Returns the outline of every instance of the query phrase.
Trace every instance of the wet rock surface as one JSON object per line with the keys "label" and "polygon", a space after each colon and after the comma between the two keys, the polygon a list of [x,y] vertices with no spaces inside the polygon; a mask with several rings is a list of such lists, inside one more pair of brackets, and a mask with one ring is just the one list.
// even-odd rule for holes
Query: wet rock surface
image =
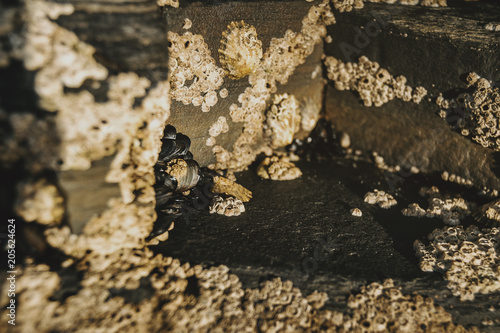
{"label": "wet rock surface", "polygon": [[[425,198],[418,195],[418,191],[422,185],[435,184],[444,190],[459,192],[466,198],[475,198],[480,204],[486,200],[477,196],[475,190],[444,182],[437,176],[410,175],[396,184],[388,172],[378,169],[369,162],[353,160],[338,156],[329,161],[296,163],[304,173],[300,179],[284,182],[262,180],[255,173],[255,165],[245,172],[238,175],[238,182],[252,190],[254,197],[245,207],[247,211],[240,216],[230,218],[205,212],[199,212],[177,220],[168,240],[154,248],[155,252],[178,258],[182,261],[208,266],[222,264],[227,265],[232,273],[237,275],[245,288],[254,288],[262,282],[277,276],[290,280],[306,294],[317,290],[328,294],[327,308],[341,310],[349,292],[371,281],[379,281],[389,277],[395,279],[405,293],[417,293],[431,297],[453,315],[457,322],[466,326],[475,325],[485,332],[495,332],[499,325],[495,310],[499,297],[495,294],[477,296],[475,301],[464,303],[452,295],[439,274],[420,272],[412,243],[418,239],[424,240],[433,230],[445,226],[439,218],[420,218],[404,216],[400,211],[413,202],[424,202]],[[396,206],[386,209],[363,202],[364,195],[374,189],[379,189],[392,193],[398,202]],[[349,211],[357,206],[362,212],[362,217],[353,216]],[[473,221],[465,220],[466,226]]]}
{"label": "wet rock surface", "polygon": [[[412,249],[412,241],[424,236],[443,223],[436,219],[419,220],[402,216],[400,210],[412,194],[401,193],[401,203],[387,211],[363,202],[364,193],[377,188],[390,188],[383,172],[368,163],[338,158],[331,161],[297,163],[304,175],[299,179],[286,182],[275,182],[259,179],[251,169],[238,176],[238,181],[252,190],[254,197],[246,206],[246,212],[242,216],[229,218],[201,212],[177,220],[168,242],[158,247],[157,251],[195,263],[212,263],[239,266],[265,267],[285,271],[298,268],[306,276],[326,274],[365,279],[381,279],[387,277],[397,277],[409,279],[420,275]],[[357,206],[363,213],[362,218],[351,215],[350,210]]]}

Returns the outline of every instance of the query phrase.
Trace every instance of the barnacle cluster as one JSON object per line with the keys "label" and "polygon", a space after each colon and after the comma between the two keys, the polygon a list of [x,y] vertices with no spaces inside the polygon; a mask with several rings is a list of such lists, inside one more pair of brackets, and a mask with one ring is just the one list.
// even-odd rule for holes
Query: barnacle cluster
{"label": "barnacle cluster", "polygon": [[[324,304],[327,298],[326,294],[315,292],[306,297],[288,281],[282,281],[278,278],[264,283],[257,289],[244,289],[237,276],[229,273],[227,266],[204,268],[198,265],[191,266],[176,259],[155,254],[146,248],[142,250],[124,249],[108,254],[92,252],[74,266],[76,270],[85,270],[80,286],[67,287],[57,273],[50,270],[49,266],[28,264],[25,268],[19,268],[22,272],[16,282],[19,303],[17,312],[31,315],[18,316],[16,326],[27,332],[72,331],[120,331],[133,332],[137,331],[158,332],[168,329],[173,332],[190,331],[194,332],[213,331],[241,332],[247,330],[269,331],[273,328],[287,327],[306,330],[322,319],[317,312]],[[132,301],[119,292],[139,292],[144,289],[144,296]],[[63,300],[52,297],[58,290],[69,295]],[[3,310],[0,322],[6,328],[8,318]]]}
{"label": "barnacle cluster", "polygon": [[291,162],[289,158],[285,156],[280,157],[276,156],[266,157],[259,165],[257,169],[257,173],[260,177],[264,179],[281,180],[292,180],[300,177],[302,173],[299,168],[295,166],[294,162]]}
{"label": "barnacle cluster", "polygon": [[[429,297],[425,298],[419,294],[409,295],[404,295],[399,287],[395,287],[393,280],[387,279],[382,284],[375,282],[362,287],[360,293],[349,297],[348,304],[349,309],[348,314],[350,315],[348,320],[344,319],[343,324],[338,326],[342,327],[344,332],[479,332],[476,328],[466,329],[460,325],[455,325],[452,320],[452,316],[441,307],[435,304],[432,298]],[[340,316],[337,320],[341,321]]]}
{"label": "barnacle cluster", "polygon": [[491,202],[482,206],[474,213],[474,217],[480,221],[487,224],[491,224],[494,226],[500,226],[500,200],[495,200]]}
{"label": "barnacle cluster", "polygon": [[475,73],[470,73],[467,77],[467,81],[470,92],[466,92],[453,99],[446,99],[441,95],[437,98],[436,102],[440,109],[439,115],[450,122],[462,135],[467,136],[484,147],[491,148],[496,151],[500,151],[500,88],[493,86],[491,82]]}
{"label": "barnacle cluster", "polygon": [[169,50],[169,63],[171,90],[171,98],[186,105],[191,104],[195,106],[201,106],[202,112],[207,112],[217,103],[218,99],[216,90],[220,88],[224,81],[224,72],[222,68],[216,66],[215,61],[211,56],[210,50],[201,35],[185,32],[182,36],[170,31],[168,32]]}
{"label": "barnacle cluster", "polygon": [[493,31],[500,31],[500,24],[498,23],[491,22],[487,23],[484,27],[486,30]]}
{"label": "barnacle cluster", "polygon": [[432,7],[446,7],[447,5],[447,0],[364,0],[365,2],[380,3],[385,3],[389,4],[398,3],[404,5],[418,5]]}
{"label": "barnacle cluster", "polygon": [[360,9],[364,7],[363,0],[332,0],[332,5],[333,3],[334,8],[340,12],[349,12],[353,10],[354,9]]}
{"label": "barnacle cluster", "polygon": [[434,230],[428,237],[429,242],[427,246],[422,242],[417,240],[414,245],[416,254],[420,259],[420,268],[427,272],[435,271],[443,273],[445,278],[448,282],[448,287],[455,296],[459,296],[461,300],[473,300],[477,293],[487,294],[500,290],[500,230],[496,228],[479,230],[476,226],[470,226],[465,231],[461,225]]}
{"label": "barnacle cluster", "polygon": [[57,187],[45,179],[40,179],[36,181],[26,181],[18,184],[18,199],[15,206],[15,211],[27,222],[31,222],[35,221],[44,225],[57,225],[62,221],[65,211],[64,200]]}
{"label": "barnacle cluster", "polygon": [[297,101],[293,95],[286,94],[276,95],[274,96],[273,103],[266,114],[266,124],[265,128],[266,134],[271,140],[271,147],[276,148],[283,147],[293,142],[294,134],[300,130],[301,120],[299,105]]}
{"label": "barnacle cluster", "polygon": [[237,22],[232,21],[227,28],[222,34],[221,46],[218,51],[220,63],[228,77],[232,79],[240,79],[252,73],[259,65],[263,54],[262,47],[262,43],[258,38],[255,27],[247,24],[243,21]]}
{"label": "barnacle cluster", "polygon": [[[325,293],[315,292],[305,296],[289,281],[283,281],[279,278],[263,282],[258,288],[244,290],[237,276],[229,273],[228,267],[224,266],[205,268],[199,265],[193,266],[170,257],[165,257],[146,248],[142,250],[124,249],[107,254],[91,252],[75,265],[77,270],[86,269],[81,285],[77,287],[64,286],[62,279],[46,265],[27,264],[16,283],[19,299],[18,312],[31,315],[18,317],[16,324],[25,331],[47,332],[56,330],[71,331],[76,329],[80,331],[136,331],[139,326],[142,331],[157,332],[167,329],[172,332],[191,331],[195,332],[210,331],[240,332],[245,331],[282,331],[286,328],[290,331],[334,331],[355,332],[359,331],[454,332],[478,332],[475,328],[467,329],[453,324],[451,316],[429,298],[418,295],[403,295],[400,288],[394,287],[392,280],[386,280],[383,284],[373,283],[362,287],[360,292],[349,297],[347,313],[324,309],[328,297]],[[148,286],[146,296],[133,301],[119,294],[118,290],[133,291],[145,290],[144,285]],[[63,300],[52,297],[58,290],[67,293],[68,297]],[[5,324],[7,316],[1,315],[1,323]]]}
{"label": "barnacle cluster", "polygon": [[454,173],[450,174],[449,172],[445,171],[443,173],[442,171],[441,178],[445,181],[447,181],[455,183],[462,185],[468,186],[472,186],[474,184],[473,183],[470,179],[466,179],[457,175],[453,174]]}
{"label": "barnacle cluster", "polygon": [[385,69],[380,67],[377,62],[373,62],[364,56],[360,57],[358,63],[345,63],[329,55],[325,60],[325,64],[327,68],[327,75],[330,80],[334,81],[336,90],[350,90],[357,91],[365,106],[369,107],[373,105],[378,107],[396,98],[402,99],[407,102],[412,101],[418,104],[427,93],[426,89],[422,87],[418,87],[414,89],[406,84],[408,80],[403,76],[399,76],[395,78]]}
{"label": "barnacle cluster", "polygon": [[335,22],[328,1],[324,0],[317,5],[312,6],[303,20],[300,32],[286,31],[283,38],[273,38],[259,65],[249,77],[250,86],[237,98],[240,105],[236,104],[231,105],[229,109],[231,118],[235,122],[244,122],[244,130],[234,143],[231,152],[216,144],[213,149],[217,162],[210,167],[216,169],[228,169],[234,171],[239,171],[244,169],[253,162],[258,154],[264,151],[270,155],[273,153],[265,146],[257,145],[262,136],[265,121],[264,112],[266,108],[266,103],[277,90],[277,83],[285,84],[298,65],[302,64],[313,51],[315,45],[320,42],[326,34],[326,26]]}
{"label": "barnacle cluster", "polygon": [[227,124],[227,120],[225,116],[220,116],[217,120],[217,121],[213,123],[209,129],[209,133],[210,137],[207,139],[206,144],[208,146],[214,146],[216,142],[216,137],[218,136],[222,133],[227,133],[229,130],[229,125]]}
{"label": "barnacle cluster", "polygon": [[387,209],[397,204],[397,202],[392,195],[383,191],[380,191],[376,189],[372,192],[365,193],[364,202],[374,205],[376,204],[380,207],[386,209]]}
{"label": "barnacle cluster", "polygon": [[224,198],[220,196],[216,195],[212,200],[209,207],[210,214],[216,213],[221,215],[230,216],[238,216],[246,210],[242,201],[234,197],[228,197]]}
{"label": "barnacle cluster", "polygon": [[452,225],[458,225],[465,217],[469,216],[476,207],[474,203],[469,203],[459,196],[451,197],[448,195],[442,195],[437,187],[433,186],[431,188],[423,187],[420,191],[420,195],[428,198],[429,205],[426,211],[416,203],[410,204],[409,207],[402,210],[402,214],[406,216],[423,217],[438,217],[442,219],[445,224]]}

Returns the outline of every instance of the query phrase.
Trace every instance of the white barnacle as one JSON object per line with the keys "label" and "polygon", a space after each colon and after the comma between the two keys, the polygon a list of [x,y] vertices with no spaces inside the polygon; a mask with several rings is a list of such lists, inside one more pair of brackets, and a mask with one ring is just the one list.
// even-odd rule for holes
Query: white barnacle
{"label": "white barnacle", "polygon": [[286,94],[276,95],[274,96],[273,103],[266,115],[266,135],[271,138],[271,147],[276,148],[283,147],[293,142],[294,134],[300,130],[301,120],[299,106],[294,96]]}
{"label": "white barnacle", "polygon": [[219,49],[219,59],[222,66],[228,77],[232,79],[240,79],[252,73],[260,63],[263,54],[262,47],[262,42],[258,39],[255,27],[247,24],[244,21],[238,22],[233,21],[222,34],[221,45]]}
{"label": "white barnacle", "polygon": [[272,157],[266,157],[260,164],[257,169],[257,173],[260,177],[264,179],[281,180],[291,180],[299,178],[302,174],[301,170],[293,163],[286,157],[282,157],[274,156]]}
{"label": "white barnacle", "polygon": [[217,195],[212,199],[209,209],[210,213],[214,215],[214,213],[227,216],[239,216],[243,212],[245,212],[245,208],[243,202],[235,197],[231,197],[223,198]]}
{"label": "white barnacle", "polygon": [[315,100],[311,98],[305,98],[301,106],[301,115],[302,117],[301,122],[301,126],[303,130],[308,131],[312,131],[316,125],[319,118],[320,110],[320,104],[315,102]]}

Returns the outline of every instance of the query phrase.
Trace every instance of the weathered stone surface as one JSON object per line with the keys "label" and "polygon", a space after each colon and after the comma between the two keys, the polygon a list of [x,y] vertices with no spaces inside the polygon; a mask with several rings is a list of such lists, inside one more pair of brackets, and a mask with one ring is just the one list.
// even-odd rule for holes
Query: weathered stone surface
{"label": "weathered stone surface", "polygon": [[80,233],[88,220],[92,217],[102,213],[108,208],[108,200],[111,198],[120,198],[121,193],[118,185],[104,181],[109,170],[113,156],[94,162],[89,170],[74,170],[58,172],[58,177],[59,183],[66,196],[66,203],[67,217],[72,229],[72,233]]}
{"label": "weathered stone surface", "polygon": [[[267,1],[250,1],[246,2],[231,1],[214,4],[208,4],[200,2],[183,2],[179,8],[164,8],[164,14],[170,31],[181,34],[187,31],[202,35],[209,48],[217,66],[221,66],[218,51],[221,46],[222,33],[232,21],[242,21],[252,25],[256,28],[258,37],[262,42],[264,52],[266,51],[272,38],[282,38],[288,28],[295,32],[300,31],[304,15],[312,5],[304,1],[288,1],[285,7],[281,2]],[[228,118],[229,132],[218,135],[216,143],[231,151],[234,142],[242,132],[243,124],[233,122],[229,114],[229,107],[233,104],[238,104],[238,98],[250,84],[247,77],[235,80],[225,77],[224,82],[220,89],[226,89],[230,92],[227,98],[218,98],[217,104],[206,113],[202,112],[199,106],[184,105],[180,102],[172,101],[171,114],[168,123],[174,126],[180,132],[188,135],[192,140],[192,151],[197,161],[204,166],[215,162],[211,147],[207,147],[206,141],[209,137],[208,128],[221,116]],[[323,81],[320,69],[323,50],[321,42],[302,65],[298,66],[293,74],[285,85],[278,85],[277,94],[284,93],[293,94],[300,103],[305,103],[307,97],[315,105],[321,109]],[[192,27],[187,30],[183,29],[186,17],[193,22]],[[301,132],[296,137],[302,137],[307,133]],[[316,70],[316,75],[311,77]]]}
{"label": "weathered stone surface", "polygon": [[448,172],[472,181],[475,185],[500,189],[500,181],[494,171],[494,159],[491,151],[452,131],[448,123],[437,115],[439,108],[435,102],[440,93],[448,97],[455,97],[465,90],[464,77],[472,71],[494,82],[500,80],[500,34],[484,29],[482,22],[493,20],[499,15],[499,7],[491,2],[453,4],[449,7],[436,9],[408,6],[391,6],[376,4],[366,4],[364,9],[338,15],[336,24],[327,30],[336,42],[325,46],[326,55],[335,57],[342,61],[357,61],[358,56],[365,55],[395,76],[404,75],[410,87],[422,86],[429,92],[419,104],[394,100],[380,107],[363,107],[356,92],[334,90],[332,81],[327,94],[325,108],[329,118],[339,131],[349,133],[353,148],[376,152],[385,158],[387,165],[415,166],[425,172]]}

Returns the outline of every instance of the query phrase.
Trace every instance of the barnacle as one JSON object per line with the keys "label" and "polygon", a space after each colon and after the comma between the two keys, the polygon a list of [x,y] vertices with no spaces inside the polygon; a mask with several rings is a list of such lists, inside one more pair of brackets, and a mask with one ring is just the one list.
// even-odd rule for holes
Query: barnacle
{"label": "barnacle", "polygon": [[293,95],[286,94],[276,95],[274,96],[273,103],[266,114],[266,135],[271,138],[271,147],[276,148],[283,147],[293,142],[294,134],[300,130],[301,121],[300,110],[297,101]]}
{"label": "barnacle", "polygon": [[248,75],[254,71],[259,64],[263,54],[262,49],[262,42],[258,39],[255,27],[247,24],[243,21],[239,22],[232,21],[227,28],[222,34],[221,45],[219,49],[219,60],[227,76],[232,79],[240,79]]}
{"label": "barnacle", "polygon": [[301,125],[302,129],[309,132],[313,130],[319,118],[320,112],[320,104],[315,102],[312,98],[306,97],[300,107],[301,121]]}
{"label": "barnacle", "polygon": [[211,190],[214,193],[220,194],[224,194],[229,196],[233,196],[243,202],[248,202],[252,197],[252,192],[244,187],[229,179],[221,176],[216,176],[212,178],[214,184]]}
{"label": "barnacle", "polygon": [[361,217],[362,215],[362,211],[358,208],[354,208],[350,210],[350,212],[352,216]]}
{"label": "barnacle", "polygon": [[375,189],[374,192],[367,192],[364,198],[364,201],[369,204],[377,204],[382,208],[387,209],[397,204],[397,202],[392,195],[389,194],[383,191],[380,191]]}
{"label": "barnacle", "polygon": [[272,157],[266,157],[259,165],[257,169],[257,174],[261,177],[265,179],[280,180],[292,180],[300,177],[302,173],[286,156],[282,157],[274,156]]}
{"label": "barnacle", "polygon": [[177,158],[172,160],[167,163],[164,172],[175,179],[176,179],[177,183],[176,187],[175,192],[184,192],[192,188],[197,184],[200,177],[199,174],[199,167],[196,161],[192,160],[185,160],[181,158]]}
{"label": "barnacle", "polygon": [[220,215],[231,216],[238,216],[245,211],[244,205],[243,205],[242,201],[234,197],[223,198],[220,196],[216,195],[212,200],[209,207],[210,214],[216,213]]}

